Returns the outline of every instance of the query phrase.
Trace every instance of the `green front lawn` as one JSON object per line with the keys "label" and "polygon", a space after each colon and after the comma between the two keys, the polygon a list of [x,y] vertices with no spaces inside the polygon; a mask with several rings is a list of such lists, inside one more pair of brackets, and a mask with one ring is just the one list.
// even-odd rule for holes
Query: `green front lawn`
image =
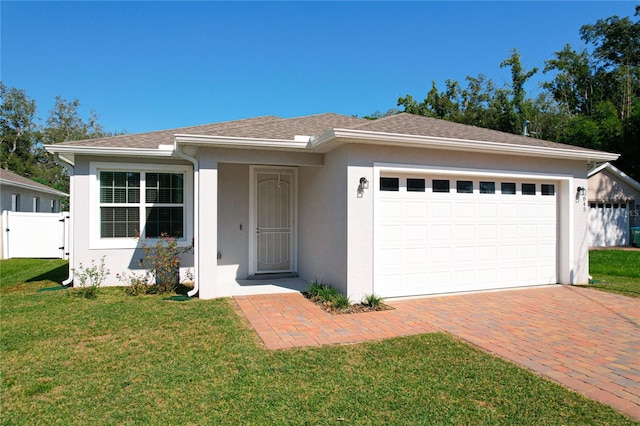
{"label": "green front lawn", "polygon": [[633,251],[614,249],[606,250],[593,250],[589,252],[590,266],[590,273],[593,278],[593,283],[588,286],[594,288],[601,290],[613,292],[633,297],[640,297],[640,251]]}
{"label": "green front lawn", "polygon": [[37,264],[49,264],[56,278],[58,262],[32,261],[32,275],[11,283],[13,261],[0,261],[2,278],[1,301],[0,363],[2,383],[1,424],[223,424],[237,425],[258,424],[529,424],[635,424],[609,407],[590,400],[505,361],[489,355],[444,334],[429,334],[353,345],[273,351],[264,350],[252,329],[238,314],[232,299],[174,301],[162,296],[127,297],[120,288],[103,289],[96,300],[70,296],[66,290],[35,292],[55,285]]}

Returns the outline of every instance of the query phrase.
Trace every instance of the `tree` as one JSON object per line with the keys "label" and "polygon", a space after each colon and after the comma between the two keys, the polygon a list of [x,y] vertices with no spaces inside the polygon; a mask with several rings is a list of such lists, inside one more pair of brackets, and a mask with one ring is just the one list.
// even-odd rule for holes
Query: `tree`
{"label": "tree", "polygon": [[[608,18],[599,20],[594,24],[583,25],[580,30],[581,37],[585,42],[593,44],[595,48],[593,52],[594,56],[602,62],[605,68],[619,68],[623,77],[623,97],[620,106],[620,113],[623,120],[630,118],[632,109],[632,99],[638,87],[638,69],[640,65],[640,20],[634,23],[629,17],[620,18],[615,15]],[[640,16],[640,6],[636,6],[635,16]]]}
{"label": "tree", "polygon": [[89,119],[86,123],[79,114],[80,103],[78,99],[67,101],[59,96],[56,96],[56,102],[48,117],[44,131],[44,139],[47,144],[51,144],[75,140],[91,139],[109,135],[104,130],[102,126],[98,121],[98,115],[91,109]]}
{"label": "tree", "polygon": [[0,164],[2,168],[8,169],[16,173],[65,192],[69,191],[69,178],[66,170],[55,162],[52,155],[44,149],[43,144],[51,144],[73,140],[89,139],[114,135],[105,131],[99,121],[96,113],[92,110],[87,121],[83,120],[79,112],[80,102],[76,99],[68,101],[58,96],[44,126],[40,125],[36,118],[37,107],[35,101],[27,96],[24,90],[7,87],[0,81],[0,94],[1,98],[0,111]]}
{"label": "tree", "polygon": [[553,80],[542,83],[542,87],[552,95],[554,100],[560,104],[568,115],[582,114],[588,116],[592,114],[595,102],[600,96],[596,91],[596,73],[595,65],[585,50],[578,52],[571,48],[570,44],[566,44],[563,50],[554,53],[555,58],[545,61],[545,67],[542,73],[555,72]]}
{"label": "tree", "polygon": [[523,113],[523,106],[526,96],[526,92],[524,89],[524,83],[537,73],[538,69],[537,67],[529,71],[525,71],[522,66],[519,52],[515,49],[513,49],[509,58],[501,62],[500,67],[511,67],[512,80],[510,89],[499,94],[498,99],[503,110],[503,115],[500,121],[502,130],[517,133],[520,131],[522,124],[526,118]]}
{"label": "tree", "polygon": [[31,166],[33,162],[33,149],[39,138],[36,128],[35,118],[36,108],[35,101],[27,96],[24,90],[8,88],[0,81],[0,163],[2,168],[11,170],[19,174],[29,177],[31,173]]}

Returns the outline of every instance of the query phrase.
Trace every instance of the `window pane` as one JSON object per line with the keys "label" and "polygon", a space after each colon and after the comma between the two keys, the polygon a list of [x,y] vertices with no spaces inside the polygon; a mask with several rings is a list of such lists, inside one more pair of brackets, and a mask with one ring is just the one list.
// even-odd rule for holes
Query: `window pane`
{"label": "window pane", "polygon": [[432,180],[432,188],[433,192],[437,192],[448,193],[450,190],[450,184],[449,180],[439,180],[436,179]]}
{"label": "window pane", "polygon": [[100,203],[139,203],[139,189],[140,173],[126,172],[100,172]]}
{"label": "window pane", "polygon": [[525,195],[535,195],[536,193],[536,184],[524,183],[522,185],[522,194]]}
{"label": "window pane", "polygon": [[383,191],[399,191],[399,178],[395,177],[381,177],[380,180],[380,190]]}
{"label": "window pane", "polygon": [[541,187],[541,194],[544,195],[555,195],[555,186],[552,184],[542,184]]}
{"label": "window pane", "polygon": [[495,194],[495,182],[485,182],[481,181],[479,184],[480,193],[483,194]]}
{"label": "window pane", "polygon": [[407,191],[412,192],[425,192],[425,179],[407,178]]}
{"label": "window pane", "polygon": [[514,183],[507,183],[503,182],[502,184],[501,182],[501,193],[504,194],[516,194],[516,184]]}
{"label": "window pane", "polygon": [[471,181],[457,181],[456,185],[457,187],[457,192],[460,193],[473,193],[473,182]]}
{"label": "window pane", "polygon": [[135,237],[140,228],[139,223],[139,209],[136,207],[101,207],[101,238],[116,238]]}
{"label": "window pane", "polygon": [[164,234],[174,237],[179,238],[183,236],[183,207],[148,207],[146,210],[146,215],[145,236],[149,238],[155,238],[160,237]]}
{"label": "window pane", "polygon": [[178,204],[183,203],[183,177],[181,174],[161,173],[146,173],[146,203],[153,203]]}

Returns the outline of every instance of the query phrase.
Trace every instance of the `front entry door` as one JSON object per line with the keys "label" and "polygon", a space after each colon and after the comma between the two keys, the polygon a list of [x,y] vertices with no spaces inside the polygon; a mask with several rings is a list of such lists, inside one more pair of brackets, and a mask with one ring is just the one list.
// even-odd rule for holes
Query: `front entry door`
{"label": "front entry door", "polygon": [[295,268],[294,260],[295,230],[294,226],[295,206],[295,170],[284,168],[257,168],[253,169],[253,201],[252,212],[253,236],[251,245],[253,274],[293,272]]}

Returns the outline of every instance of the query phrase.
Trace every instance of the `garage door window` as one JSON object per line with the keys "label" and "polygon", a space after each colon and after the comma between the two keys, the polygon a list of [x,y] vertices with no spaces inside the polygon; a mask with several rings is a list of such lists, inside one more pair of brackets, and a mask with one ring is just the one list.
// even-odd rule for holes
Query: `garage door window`
{"label": "garage door window", "polygon": [[457,193],[473,193],[473,181],[457,181],[456,185],[457,187]]}
{"label": "garage door window", "polygon": [[491,182],[481,181],[479,185],[480,193],[483,194],[495,194],[495,182]]}
{"label": "garage door window", "polygon": [[383,191],[399,191],[399,178],[389,177],[381,177],[380,180],[380,190]]}
{"label": "garage door window", "polygon": [[425,192],[425,179],[407,178],[407,191],[412,192]]}
{"label": "garage door window", "polygon": [[523,183],[522,186],[522,195],[535,195],[536,193],[536,186],[535,184],[527,183]]}
{"label": "garage door window", "polygon": [[541,194],[544,196],[551,196],[555,195],[555,186],[552,184],[542,184],[541,187]]}
{"label": "garage door window", "polygon": [[502,183],[501,184],[501,193],[504,194],[516,194],[516,184],[514,183],[504,182]]}
{"label": "garage door window", "polygon": [[447,193],[450,192],[450,184],[449,180],[441,180],[436,179],[432,180],[432,188],[433,192],[443,193]]}

